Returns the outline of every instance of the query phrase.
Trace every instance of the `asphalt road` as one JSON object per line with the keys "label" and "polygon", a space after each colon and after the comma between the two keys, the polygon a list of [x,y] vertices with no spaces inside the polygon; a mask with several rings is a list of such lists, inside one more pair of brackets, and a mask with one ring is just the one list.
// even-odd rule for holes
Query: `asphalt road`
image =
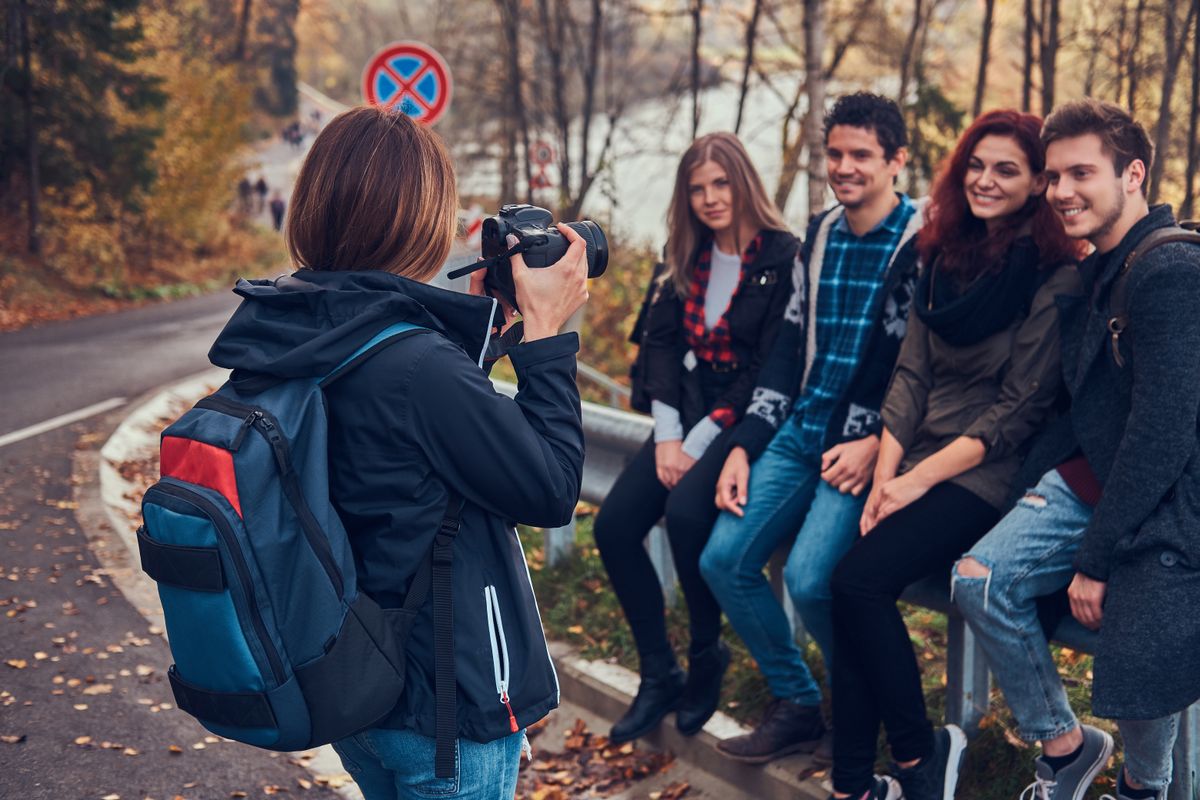
{"label": "asphalt road", "polygon": [[152,388],[208,368],[206,353],[240,299],[230,291],[77,320],[64,321],[0,335],[0,437],[111,398],[134,398]]}

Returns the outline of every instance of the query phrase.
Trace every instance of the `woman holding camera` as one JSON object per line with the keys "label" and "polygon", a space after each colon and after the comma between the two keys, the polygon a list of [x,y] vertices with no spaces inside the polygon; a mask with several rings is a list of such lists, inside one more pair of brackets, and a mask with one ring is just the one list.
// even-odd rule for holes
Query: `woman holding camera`
{"label": "woman holding camera", "polygon": [[[728,436],[748,405],[760,366],[770,349],[791,290],[791,271],[797,246],[738,138],[728,133],[712,133],[694,141],[680,160],[669,210],[666,261],[658,267],[634,334],[641,347],[634,369],[633,406],[654,415],[654,433],[617,479],[595,520],[595,540],[635,639],[640,660],[641,686],[631,707],[609,735],[613,742],[629,741],[652,731],[667,713],[675,709],[677,728],[687,736],[696,733],[716,710],[721,681],[731,656],[719,638],[721,610],[699,572],[699,559],[717,514],[713,501],[716,481],[725,458]],[[677,664],[666,632],[663,599],[654,569],[642,543],[663,512],[674,562],[689,610],[690,638],[687,679]]]}
{"label": "woman holding camera", "polygon": [[[903,795],[910,800],[952,800],[965,743],[963,732],[952,724],[934,731],[927,718],[919,664],[896,601],[909,584],[931,575],[943,582],[952,564],[999,520],[1028,442],[1050,413],[1061,385],[1058,298],[1079,293],[1078,249],[1045,199],[1045,149],[1039,137],[1041,118],[1016,111],[999,109],[980,116],[963,135],[933,187],[926,222],[917,237],[922,267],[905,335],[882,410],[884,427],[872,485],[860,522],[861,537],[837,565],[832,581],[836,669],[832,670],[835,798],[882,800]],[[885,727],[900,786],[873,775],[880,722]]]}
{"label": "woman holding camera", "polygon": [[[498,303],[490,297],[459,294],[426,285],[439,272],[454,240],[458,199],[452,162],[441,138],[405,115],[376,107],[359,107],[337,116],[317,135],[295,185],[285,239],[297,273],[274,280],[238,283],[244,300],[210,352],[213,363],[233,369],[234,382],[328,375],[365,344],[370,348],[324,389],[329,426],[329,494],[349,534],[360,589],[385,609],[400,609],[435,539],[445,548],[445,521],[460,507],[451,560],[452,637],[435,633],[449,621],[432,610],[446,594],[434,577],[433,600],[419,606],[404,653],[406,680],[398,702],[374,726],[333,744],[368,800],[427,797],[512,800],[526,728],[558,704],[558,687],[519,542],[509,520],[543,526],[564,525],[573,514],[582,475],[583,435],[575,374],[576,333],[558,335],[559,328],[587,300],[585,244],[573,230],[558,226],[571,245],[558,264],[529,270],[519,255],[511,258],[516,297],[524,316],[524,341],[508,351],[522,387],[515,399],[496,393],[482,365]],[[417,327],[372,346],[381,331],[404,321]],[[482,295],[482,271],[472,281],[473,294]]]}

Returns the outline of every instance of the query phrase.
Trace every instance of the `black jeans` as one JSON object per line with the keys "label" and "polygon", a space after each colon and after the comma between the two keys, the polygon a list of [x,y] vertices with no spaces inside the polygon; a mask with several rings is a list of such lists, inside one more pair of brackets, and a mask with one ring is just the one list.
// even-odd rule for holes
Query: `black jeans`
{"label": "black jeans", "polygon": [[663,597],[654,568],[643,543],[652,527],[665,513],[667,533],[675,567],[689,611],[692,653],[716,642],[720,631],[720,608],[700,573],[699,560],[718,513],[714,503],[716,483],[725,459],[731,428],[720,434],[697,462],[670,492],[659,482],[655,468],[655,444],[652,435],[615,482],[596,517],[594,527],[595,540],[614,589],[636,640],[643,675],[668,668],[673,657],[665,626]]}
{"label": "black jeans", "polygon": [[894,761],[902,762],[925,758],[933,752],[932,727],[927,718],[919,667],[908,633],[896,603],[907,585],[931,575],[943,576],[948,586],[952,564],[1001,519],[999,511],[966,489],[944,481],[910,505],[884,519],[867,536],[859,539],[835,569],[832,583],[835,651],[833,677],[834,757],[833,780],[835,790],[857,796],[868,789],[873,770],[879,725],[883,722]]}

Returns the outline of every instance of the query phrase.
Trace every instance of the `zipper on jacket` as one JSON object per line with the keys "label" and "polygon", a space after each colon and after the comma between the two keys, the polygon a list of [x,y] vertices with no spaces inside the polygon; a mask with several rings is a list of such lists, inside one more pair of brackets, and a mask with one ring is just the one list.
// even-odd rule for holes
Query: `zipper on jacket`
{"label": "zipper on jacket", "polygon": [[216,504],[190,490],[159,482],[148,492],[160,492],[190,504],[203,512],[212,522],[223,540],[234,564],[234,570],[238,576],[254,630],[262,645],[277,685],[282,685],[286,678],[281,660],[270,637],[256,601],[249,569],[235,533]]}
{"label": "zipper on jacket", "polygon": [[252,427],[262,435],[272,450],[285,494],[298,518],[305,536],[327,575],[338,597],[342,597],[344,593],[344,584],[342,576],[335,562],[328,539],[305,500],[298,476],[292,466],[287,442],[275,418],[266,411],[217,396],[210,396],[198,401],[197,406],[244,419],[242,428],[234,441],[238,446],[247,427]]}
{"label": "zipper on jacket", "polygon": [[497,592],[492,584],[484,587],[485,603],[487,612],[489,636],[492,654],[495,685],[501,703],[505,706],[509,719],[510,731],[514,733],[520,730],[508,696],[510,673],[510,665]]}

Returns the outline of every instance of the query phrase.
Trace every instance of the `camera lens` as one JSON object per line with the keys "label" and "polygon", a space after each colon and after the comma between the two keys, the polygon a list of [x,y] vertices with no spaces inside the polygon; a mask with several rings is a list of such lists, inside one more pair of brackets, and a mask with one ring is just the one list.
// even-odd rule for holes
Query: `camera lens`
{"label": "camera lens", "polygon": [[606,237],[600,226],[589,220],[568,223],[568,227],[576,231],[585,240],[588,264],[588,278],[596,278],[603,274],[607,268],[608,260],[608,245]]}

